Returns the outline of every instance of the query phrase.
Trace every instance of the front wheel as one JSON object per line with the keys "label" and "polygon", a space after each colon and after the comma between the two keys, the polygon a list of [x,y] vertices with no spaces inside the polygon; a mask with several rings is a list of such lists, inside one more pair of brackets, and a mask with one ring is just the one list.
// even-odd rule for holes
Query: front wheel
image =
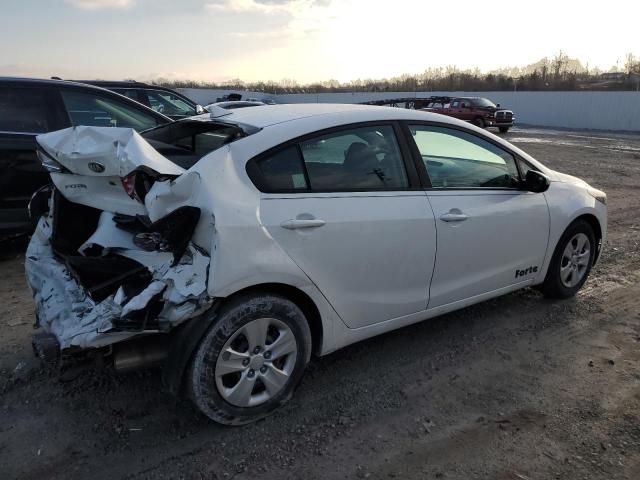
{"label": "front wheel", "polygon": [[507,133],[510,127],[502,126],[500,126],[499,129],[500,132],[503,133]]}
{"label": "front wheel", "polygon": [[474,119],[472,123],[476,126],[480,128],[485,128],[485,123],[483,119],[484,118],[478,117],[475,119]]}
{"label": "front wheel", "polygon": [[592,228],[587,222],[580,220],[570,225],[562,236],[556,247],[544,282],[541,286],[541,290],[545,297],[552,298],[568,298],[575,295],[585,282],[590,272],[595,255],[595,236]]}
{"label": "front wheel", "polygon": [[198,408],[211,419],[219,423],[230,425],[240,425],[255,421],[268,415],[290,399],[310,359],[311,349],[311,333],[303,312],[292,302],[282,296],[267,294],[237,297],[221,310],[217,320],[202,340],[193,359],[189,375],[190,396]]}

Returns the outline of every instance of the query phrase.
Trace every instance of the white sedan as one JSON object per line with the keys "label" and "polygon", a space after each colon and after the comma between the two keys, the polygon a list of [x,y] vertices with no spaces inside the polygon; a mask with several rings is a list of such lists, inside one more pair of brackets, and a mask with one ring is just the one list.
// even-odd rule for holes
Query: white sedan
{"label": "white sedan", "polygon": [[553,171],[502,139],[462,121],[430,113],[395,108],[323,104],[319,105],[282,105],[222,111],[161,126],[140,135],[130,129],[78,127],[38,136],[39,154],[55,185],[48,200],[33,198],[33,214],[42,216],[27,251],[26,271],[36,304],[40,332],[34,337],[34,349],[47,359],[88,353],[112,362],[120,370],[162,361],[165,387],[175,393],[185,389],[203,414],[224,424],[244,424],[267,415],[290,398],[312,355],[324,355],[349,344],[525,287],[537,286],[546,297],[567,298],[583,286],[606,238],[606,194],[573,177]]}

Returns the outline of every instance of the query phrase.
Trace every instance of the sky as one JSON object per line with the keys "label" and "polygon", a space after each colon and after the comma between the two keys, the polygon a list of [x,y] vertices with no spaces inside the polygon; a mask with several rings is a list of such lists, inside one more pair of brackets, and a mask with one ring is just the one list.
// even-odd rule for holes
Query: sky
{"label": "sky", "polygon": [[220,82],[237,78],[248,81],[293,79],[301,83],[334,79],[345,81],[420,73],[430,67],[478,68],[484,72],[507,66],[524,66],[561,52],[606,71],[617,63],[622,69],[626,52],[640,56],[640,3],[636,0],[513,0],[491,1],[467,0],[129,0],[1,0],[0,5],[0,75],[48,77],[55,76],[71,79],[126,79],[148,80],[160,77]]}

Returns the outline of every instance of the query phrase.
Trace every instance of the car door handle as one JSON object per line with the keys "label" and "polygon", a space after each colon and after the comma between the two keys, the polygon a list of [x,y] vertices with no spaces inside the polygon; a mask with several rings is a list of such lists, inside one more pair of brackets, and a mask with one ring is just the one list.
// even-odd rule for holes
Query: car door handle
{"label": "car door handle", "polygon": [[462,213],[462,212],[457,211],[459,212],[449,212],[444,214],[439,217],[441,221],[448,222],[458,222],[465,221],[468,217],[467,215]]}
{"label": "car door handle", "polygon": [[325,225],[325,221],[320,219],[292,219],[284,221],[280,224],[282,228],[293,230],[298,229],[302,229],[318,227]]}

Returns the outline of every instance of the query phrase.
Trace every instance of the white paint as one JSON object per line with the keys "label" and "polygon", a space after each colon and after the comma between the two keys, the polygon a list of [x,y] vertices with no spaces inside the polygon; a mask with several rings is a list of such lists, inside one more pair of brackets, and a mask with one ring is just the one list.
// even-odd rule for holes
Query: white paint
{"label": "white paint", "polygon": [[134,249],[138,248],[134,245],[132,235],[128,232],[117,228],[113,220],[114,214],[107,211],[103,211],[100,216],[96,230],[78,249],[79,253],[85,255],[86,250],[94,246],[103,247],[102,255],[106,255],[115,249]]}
{"label": "white paint", "polygon": [[[268,283],[282,283],[305,291],[317,305],[323,326],[323,354],[355,341],[529,285],[543,281],[551,255],[563,231],[577,216],[587,213],[595,215],[606,234],[607,208],[595,199],[584,181],[554,172],[499,137],[461,121],[431,113],[396,108],[337,105],[282,105],[236,110],[225,119],[259,127],[259,131],[207,155],[176,181],[159,184],[149,203],[149,210],[164,212],[185,202],[201,209],[201,218],[188,251],[176,266],[168,266],[166,254],[129,249],[120,251],[130,258],[156,258],[157,264],[147,263],[155,280],[168,285],[162,296],[167,302],[159,317],[170,327],[207,309],[212,297],[225,297],[247,287]],[[474,190],[341,193],[264,194],[258,191],[247,176],[245,163],[256,155],[293,138],[331,127],[376,120],[430,121],[465,129],[471,134],[486,138],[520,155],[552,179],[548,192],[536,194],[511,190],[508,194]],[[109,318],[121,313],[112,296],[89,311],[86,296],[51,253],[47,240],[51,230],[47,219],[42,219],[28,249],[27,274],[46,325],[69,344],[69,332],[81,328],[81,346],[112,342]],[[474,219],[466,228],[443,230],[439,214],[453,208],[464,210]],[[294,232],[280,226],[300,214],[311,215],[326,221],[320,228]],[[516,277],[506,278],[510,269],[525,269],[533,262],[542,262],[536,276],[523,281]],[[428,284],[433,288],[433,303],[429,305]],[[495,249],[489,244],[499,235]]]}

